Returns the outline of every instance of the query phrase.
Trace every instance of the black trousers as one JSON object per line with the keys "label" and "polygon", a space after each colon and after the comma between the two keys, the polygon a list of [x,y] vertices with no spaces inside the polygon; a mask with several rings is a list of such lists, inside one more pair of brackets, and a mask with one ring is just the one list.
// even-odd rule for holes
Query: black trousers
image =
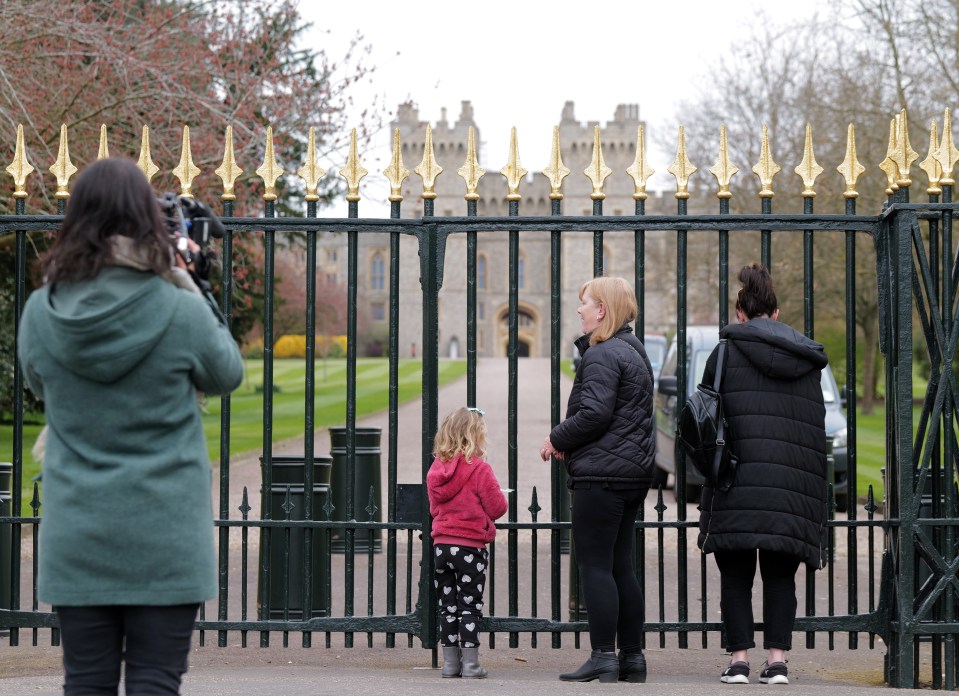
{"label": "black trousers", "polygon": [[591,645],[593,650],[614,651],[618,640],[619,648],[627,652],[639,652],[642,648],[645,613],[644,593],[635,575],[632,558],[635,519],[649,489],[615,490],[603,488],[601,484],[591,484],[589,488],[576,488],[573,492],[572,515],[572,533],[582,590],[587,612]]}
{"label": "black trousers", "polygon": [[61,630],[65,678],[64,691],[65,696],[116,696],[121,676],[121,663],[125,663],[125,683],[127,696],[177,695],[187,666],[194,626],[199,604],[170,606],[112,606],[56,607]]}
{"label": "black trousers", "polygon": [[[726,639],[726,647],[729,652],[755,647],[752,599],[752,588],[757,562],[757,550],[715,551],[717,565],[721,574],[721,609]],[[801,560],[796,557],[772,551],[758,550],[758,560],[763,583],[763,615],[764,649],[776,648],[786,650],[791,649],[791,641],[797,606],[795,578]]]}

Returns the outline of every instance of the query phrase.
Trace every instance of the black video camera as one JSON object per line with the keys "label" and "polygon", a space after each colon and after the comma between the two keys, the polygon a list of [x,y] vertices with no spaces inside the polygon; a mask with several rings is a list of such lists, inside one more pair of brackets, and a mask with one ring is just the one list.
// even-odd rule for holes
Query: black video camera
{"label": "black video camera", "polygon": [[[157,199],[161,212],[172,238],[177,252],[186,264],[194,264],[194,275],[207,286],[210,272],[215,255],[209,248],[210,238],[223,238],[225,229],[215,214],[205,205],[188,196],[179,196],[168,191]],[[195,242],[201,248],[195,255],[189,248],[188,240]]]}

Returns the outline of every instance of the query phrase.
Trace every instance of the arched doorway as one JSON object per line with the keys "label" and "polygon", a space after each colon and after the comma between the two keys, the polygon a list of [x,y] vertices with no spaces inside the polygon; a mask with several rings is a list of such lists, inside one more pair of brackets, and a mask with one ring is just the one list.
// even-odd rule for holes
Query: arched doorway
{"label": "arched doorway", "polygon": [[[517,357],[529,357],[537,354],[537,348],[538,322],[536,310],[528,305],[522,305],[518,308],[517,317]],[[509,318],[508,307],[504,307],[497,313],[496,330],[497,334],[496,338],[497,354],[502,357],[507,356],[509,345]]]}

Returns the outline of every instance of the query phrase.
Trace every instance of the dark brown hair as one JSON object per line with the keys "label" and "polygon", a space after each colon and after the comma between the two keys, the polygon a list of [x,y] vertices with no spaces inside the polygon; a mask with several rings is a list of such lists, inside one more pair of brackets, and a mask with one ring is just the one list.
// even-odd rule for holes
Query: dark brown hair
{"label": "dark brown hair", "polygon": [[148,266],[158,275],[167,271],[172,265],[170,234],[160,212],[156,196],[146,177],[131,159],[109,158],[99,160],[85,168],[77,179],[70,197],[63,222],[53,247],[42,259],[41,268],[45,282],[54,285],[58,282],[87,280],[94,277],[113,259],[109,237],[120,235],[133,239]]}
{"label": "dark brown hair", "polygon": [[742,312],[748,320],[764,315],[772,316],[778,305],[771,277],[767,269],[758,263],[742,267],[738,275],[738,279],[743,286],[738,293],[736,304],[736,309]]}

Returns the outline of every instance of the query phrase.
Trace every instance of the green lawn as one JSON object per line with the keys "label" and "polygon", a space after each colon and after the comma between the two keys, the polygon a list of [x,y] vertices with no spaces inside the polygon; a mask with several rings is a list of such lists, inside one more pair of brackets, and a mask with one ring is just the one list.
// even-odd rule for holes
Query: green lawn
{"label": "green lawn", "polygon": [[[244,383],[232,395],[230,405],[230,445],[232,455],[261,450],[263,439],[263,360],[247,360]],[[304,431],[305,398],[304,361],[291,359],[274,361],[272,437],[274,442],[301,435]],[[315,368],[314,426],[318,428],[346,424],[346,360],[317,361]],[[361,418],[387,409],[389,404],[389,364],[386,359],[362,358],[357,360],[356,415]],[[422,361],[406,358],[398,363],[398,396],[400,404],[420,396],[421,391]],[[215,462],[219,461],[221,400],[216,396],[206,400],[203,418],[210,459]],[[30,423],[24,427],[24,441],[23,499],[26,504],[32,495],[33,479],[41,469],[29,452],[42,426]],[[439,364],[439,384],[445,384],[465,374],[467,365],[464,360],[442,360]],[[0,461],[12,461],[12,426],[4,423],[0,428]]]}

